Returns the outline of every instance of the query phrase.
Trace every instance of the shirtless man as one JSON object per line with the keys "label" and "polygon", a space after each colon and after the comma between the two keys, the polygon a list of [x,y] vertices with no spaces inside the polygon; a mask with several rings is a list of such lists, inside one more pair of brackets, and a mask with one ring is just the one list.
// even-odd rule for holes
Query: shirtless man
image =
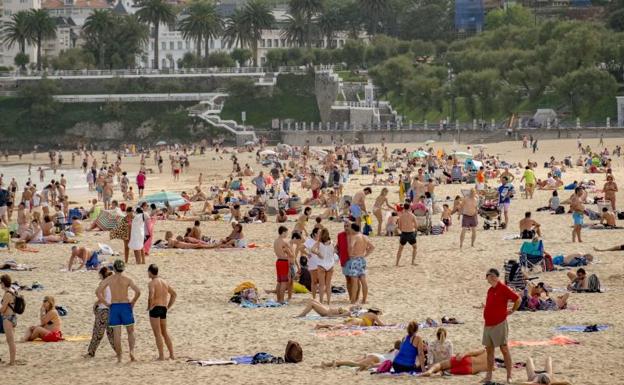
{"label": "shirtless man", "polygon": [[349,259],[345,265],[344,270],[344,274],[351,277],[351,293],[356,293],[360,284],[362,291],[362,304],[366,303],[368,291],[366,276],[367,271],[366,270],[367,264],[366,259],[375,249],[369,238],[361,234],[360,226],[353,222],[349,231]]}
{"label": "shirtless man", "polygon": [[360,191],[354,194],[353,199],[350,210],[352,215],[355,219],[355,223],[359,226],[361,226],[362,215],[367,213],[367,210],[365,200],[366,195],[372,194],[372,190],[369,186]]}
{"label": "shirtless man", "polygon": [[[108,326],[113,328],[114,342],[115,350],[117,357],[117,362],[121,364],[122,358],[121,335],[121,327],[125,325],[128,336],[129,349],[131,361],[135,361],[134,350],[135,343],[134,326],[133,308],[140,295],[140,290],[132,280],[123,274],[125,267],[123,260],[116,260],[113,265],[114,274],[103,280],[98,287],[96,294],[100,302],[104,304],[110,309],[109,313]],[[111,297],[111,301],[109,304],[105,297],[105,288],[110,287]],[[128,289],[132,289],[134,296],[129,302]]]}
{"label": "shirtless man", "polygon": [[404,203],[403,208],[398,217],[397,222],[398,228],[401,232],[399,246],[396,257],[396,265],[398,268],[404,247],[408,242],[412,247],[412,265],[415,265],[415,260],[417,252],[417,242],[416,233],[418,224],[415,215],[410,210],[410,203]]}
{"label": "shirtless man", "polygon": [[80,265],[78,270],[82,269],[85,265],[91,254],[90,254],[89,250],[85,247],[72,246],[71,251],[71,255],[68,264],[67,270],[71,273],[74,262],[76,259],[80,260]]}
{"label": "shirtless man", "polygon": [[572,212],[573,220],[574,227],[572,231],[572,240],[573,244],[578,238],[578,242],[581,243],[581,230],[583,225],[584,209],[585,211],[584,202],[587,194],[583,188],[577,187],[575,190],[575,192],[570,199],[570,208]]}
{"label": "shirtless man", "polygon": [[163,340],[166,345],[169,352],[169,359],[174,359],[173,345],[170,337],[167,331],[167,323],[166,319],[168,310],[172,307],[176,299],[177,295],[174,289],[164,280],[158,276],[158,266],[152,263],[148,268],[148,276],[151,280],[148,284],[148,308],[150,323],[155,339],[159,355],[158,360],[164,361]]}
{"label": "shirtless man", "polygon": [[533,239],[536,234],[540,237],[542,236],[540,228],[540,224],[531,218],[531,212],[527,211],[524,218],[519,222],[520,234],[522,239]]}
{"label": "shirtless man", "polygon": [[32,206],[32,203],[33,193],[29,186],[26,186],[22,194],[22,203],[24,203],[25,207],[27,210],[31,210]]}
{"label": "shirtless man", "polygon": [[305,207],[305,208],[302,214],[298,219],[296,223],[293,231],[298,232],[305,235],[306,237],[309,235],[306,228],[306,225],[309,219],[312,209],[309,207]]}
{"label": "shirtless man", "polygon": [[200,240],[202,239],[202,235],[200,227],[200,221],[195,220],[194,225],[191,230],[191,231],[188,236],[195,239]]}
{"label": "shirtless man", "polygon": [[322,184],[320,178],[315,174],[317,173],[312,173],[311,175],[310,188],[312,192],[312,197],[305,203],[308,204],[315,204],[319,202],[319,199],[321,187]]}
{"label": "shirtless man", "polygon": [[284,302],[284,297],[285,293],[288,288],[290,279],[290,260],[294,260],[292,249],[287,240],[288,230],[285,226],[280,226],[278,229],[278,237],[274,242],[274,251],[277,258],[275,264],[276,268],[277,280],[276,290],[277,296],[277,302],[282,303]]}
{"label": "shirtless man", "polygon": [[503,179],[505,178],[507,179],[507,183],[513,183],[515,176],[509,171],[509,167],[505,167],[499,178],[501,183],[503,183]]}
{"label": "shirtless man", "polygon": [[569,285],[567,287],[568,290],[583,290],[588,289],[588,281],[586,272],[584,268],[579,268],[576,273],[572,272],[567,272],[567,275],[570,281]]}
{"label": "shirtless man", "polygon": [[601,215],[600,224],[606,228],[614,228],[617,226],[615,213],[610,211],[607,207],[603,207]]}
{"label": "shirtless man", "polygon": [[478,224],[478,201],[477,194],[475,189],[471,189],[469,196],[464,198],[461,203],[460,207],[462,215],[462,230],[460,236],[460,250],[463,246],[466,231],[470,229],[472,233],[471,238],[471,245],[473,248],[476,238],[476,227]]}

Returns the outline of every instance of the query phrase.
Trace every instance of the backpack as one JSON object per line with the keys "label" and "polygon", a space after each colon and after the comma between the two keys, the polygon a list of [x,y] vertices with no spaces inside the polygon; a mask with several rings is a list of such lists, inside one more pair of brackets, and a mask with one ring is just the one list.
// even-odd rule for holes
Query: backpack
{"label": "backpack", "polygon": [[565,212],[565,207],[563,206],[558,206],[555,211],[555,214],[564,214]]}
{"label": "backpack", "polygon": [[617,218],[620,220],[624,220],[624,211],[622,212],[618,212],[617,214]]}
{"label": "backpack", "polygon": [[554,267],[553,260],[551,255],[547,253],[545,253],[544,256],[544,261],[545,271],[549,272],[550,271],[554,271]]}
{"label": "backpack", "polygon": [[264,352],[260,352],[255,354],[252,359],[252,364],[254,365],[258,364],[262,364],[281,363],[280,358]]}
{"label": "backpack", "polygon": [[597,293],[601,292],[601,287],[600,282],[598,278],[595,274],[593,274],[589,276],[588,283],[588,291],[593,293]]}
{"label": "backpack", "polygon": [[26,305],[25,299],[20,294],[16,292],[12,292],[15,298],[14,304],[9,306],[16,314],[20,314],[20,315],[24,313]]}
{"label": "backpack", "polygon": [[303,352],[301,347],[299,343],[295,341],[289,340],[286,347],[285,352],[284,360],[288,363],[300,363],[303,359]]}

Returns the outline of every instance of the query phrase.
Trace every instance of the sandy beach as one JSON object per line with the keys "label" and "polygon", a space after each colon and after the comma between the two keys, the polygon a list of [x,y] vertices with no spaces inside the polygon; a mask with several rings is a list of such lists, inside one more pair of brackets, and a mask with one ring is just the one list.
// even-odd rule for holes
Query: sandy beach
{"label": "sandy beach", "polygon": [[[124,363],[116,365],[114,352],[104,338],[94,359],[84,359],[93,324],[93,306],[98,279],[97,272],[62,272],[70,254],[70,245],[32,245],[39,253],[0,250],[0,261],[11,259],[38,267],[30,272],[9,272],[21,284],[42,283],[44,290],[23,292],[27,302],[26,312],[18,320],[17,335],[21,337],[28,326],[38,323],[37,312],[44,295],[51,295],[70,312],[63,319],[63,334],[78,340],[55,343],[17,343],[17,357],[26,364],[9,368],[7,348],[3,335],[0,339],[0,353],[5,384],[202,384],[284,384],[391,383],[476,384],[482,376],[456,376],[430,379],[402,377],[394,378],[375,376],[345,368],[324,370],[313,367],[323,361],[354,358],[365,353],[388,351],[405,330],[368,331],[356,336],[323,336],[313,330],[317,321],[294,318],[311,295],[298,293],[285,308],[245,309],[227,302],[237,284],[250,279],[263,291],[275,287],[275,258],[271,245],[278,232],[274,216],[265,224],[244,224],[244,236],[261,247],[225,250],[182,250],[154,249],[146,262],[159,264],[161,275],[175,287],[179,296],[167,319],[178,360],[155,363],[156,350],[147,312],[147,266],[128,265],[126,272],[144,291],[135,308],[138,363],[129,363],[124,331]],[[460,221],[454,216],[450,231],[440,236],[419,236],[417,266],[409,266],[409,247],[405,249],[401,267],[393,267],[399,238],[372,236],[376,249],[368,260],[369,304],[383,309],[385,322],[398,323],[455,317],[465,324],[448,326],[448,336],[457,353],[480,347],[483,324],[482,310],[474,308],[484,302],[488,285],[484,278],[488,267],[502,269],[504,261],[517,257],[522,240],[503,240],[506,235],[517,232],[517,224],[526,211],[533,211],[533,218],[541,224],[545,249],[552,255],[593,252],[593,247],[609,247],[624,243],[624,230],[583,230],[584,244],[571,244],[572,216],[534,211],[547,204],[551,191],[537,191],[531,201],[518,196],[511,202],[509,230],[485,230],[479,225],[475,247],[459,248]],[[624,375],[616,364],[624,355],[624,298],[624,254],[620,252],[594,253],[597,262],[587,267],[588,272],[597,274],[607,292],[599,294],[570,294],[570,309],[553,312],[517,312],[509,318],[511,340],[546,340],[560,334],[577,339],[578,345],[511,348],[514,362],[523,362],[531,355],[540,369],[546,356],[553,356],[555,376],[577,384],[624,384]],[[164,190],[190,192],[202,171],[205,185],[222,184],[231,170],[230,157],[210,151],[202,156],[190,156],[191,167],[174,183],[165,159],[165,173],[147,175],[146,194]],[[511,162],[537,161],[536,177],[545,178],[548,170],[542,167],[551,155],[560,160],[569,155],[577,159],[576,140],[541,141],[535,155],[518,141],[488,144],[486,152]],[[199,367],[186,364],[187,359],[228,359],[233,356],[261,352],[283,355],[287,340],[297,340],[303,348],[304,361],[296,365],[246,365],[215,367]],[[79,238],[81,244],[93,249],[104,242],[123,254],[122,241],[109,239],[109,232],[90,232]],[[560,333],[554,330],[559,325],[608,324],[610,329],[597,333]],[[157,221],[154,239],[162,239],[166,230],[180,234],[193,223],[181,221]],[[231,225],[222,221],[201,223],[203,233],[215,239],[228,235]],[[565,271],[531,274],[555,288],[565,288],[568,282]],[[563,182],[594,178],[601,189],[605,174],[584,174],[579,166],[565,172]],[[621,190],[617,195],[620,207],[624,201],[624,160],[615,157],[613,171]],[[354,175],[344,191],[351,196],[373,176]],[[456,196],[467,184],[437,186],[436,197]],[[138,157],[124,157],[122,168],[134,176],[140,166]],[[36,162],[26,153],[21,162],[33,162],[32,179],[38,181],[36,170],[48,157],[39,153]],[[85,204],[90,195],[85,189],[69,190],[70,200]],[[238,154],[241,166],[248,162],[256,172],[261,169],[253,153]],[[343,224],[324,221],[334,239]],[[425,340],[434,340],[435,327],[418,332]],[[624,139],[607,139],[604,144],[610,149],[624,144]],[[389,186],[391,203],[399,202],[398,186]],[[348,295],[333,296],[334,305],[347,306]],[[367,197],[369,208],[383,186],[373,186],[373,194]],[[525,369],[514,369],[514,380],[526,380]],[[502,383],[506,377],[504,369],[495,370],[493,378]],[[311,196],[295,181],[292,190],[302,196]],[[344,285],[344,277],[335,269],[333,284]],[[14,155],[8,162],[0,161],[0,174],[7,164],[19,163]],[[435,143],[434,147],[451,151],[452,143]],[[599,139],[584,139],[582,144],[597,147]],[[28,175],[18,175],[20,192]],[[407,144],[408,150],[415,150],[420,144]],[[55,177],[50,170],[46,172],[46,181]],[[560,191],[562,200],[569,196],[569,191]],[[64,163],[70,163],[70,153],[66,153]],[[152,158],[146,162],[157,171]],[[202,203],[194,203],[193,210],[199,210]],[[244,179],[245,186],[251,186],[249,177]],[[314,208],[314,215],[322,213],[320,208]],[[390,149],[404,147],[392,143]],[[117,189],[114,199],[122,199]],[[466,145],[456,145],[464,152]],[[517,175],[516,190],[521,175]]]}

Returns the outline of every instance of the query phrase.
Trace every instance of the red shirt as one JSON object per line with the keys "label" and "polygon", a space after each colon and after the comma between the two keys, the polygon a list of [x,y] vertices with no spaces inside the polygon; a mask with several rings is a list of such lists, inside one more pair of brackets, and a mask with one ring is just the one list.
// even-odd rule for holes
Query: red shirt
{"label": "red shirt", "polygon": [[341,266],[344,267],[349,258],[348,246],[347,233],[344,231],[337,234],[337,244],[338,254]]}
{"label": "red shirt", "polygon": [[144,186],[146,178],[146,177],[143,173],[139,173],[136,178],[137,184],[139,186]]}
{"label": "red shirt", "polygon": [[520,298],[518,294],[500,281],[497,285],[488,289],[485,306],[483,314],[485,322],[485,326],[495,326],[506,320],[507,316],[507,306],[508,302],[515,302]]}

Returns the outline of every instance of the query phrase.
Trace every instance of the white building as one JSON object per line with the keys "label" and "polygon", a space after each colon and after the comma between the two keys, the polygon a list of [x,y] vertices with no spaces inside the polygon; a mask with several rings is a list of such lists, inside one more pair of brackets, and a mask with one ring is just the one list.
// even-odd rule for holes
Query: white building
{"label": "white building", "polygon": [[60,17],[71,18],[75,24],[79,27],[83,25],[87,17],[91,15],[95,9],[110,9],[113,7],[105,0],[43,0],[42,8],[46,10],[52,17]]}
{"label": "white building", "polygon": [[80,44],[80,38],[81,28],[77,26],[71,17],[56,17],[55,20],[57,28],[56,34],[56,38],[45,40],[42,49],[42,55],[46,57],[57,57],[62,51],[79,46]]}
{"label": "white building", "polygon": [[[41,0],[0,0],[0,24],[4,26],[4,23],[10,21],[12,15],[18,12],[31,9],[41,9]],[[19,44],[14,44],[10,49],[6,44],[2,43],[3,37],[0,40],[0,66],[9,67],[14,67],[14,58],[19,52]],[[26,54],[29,55],[31,62],[36,62],[36,46],[26,45]]]}

